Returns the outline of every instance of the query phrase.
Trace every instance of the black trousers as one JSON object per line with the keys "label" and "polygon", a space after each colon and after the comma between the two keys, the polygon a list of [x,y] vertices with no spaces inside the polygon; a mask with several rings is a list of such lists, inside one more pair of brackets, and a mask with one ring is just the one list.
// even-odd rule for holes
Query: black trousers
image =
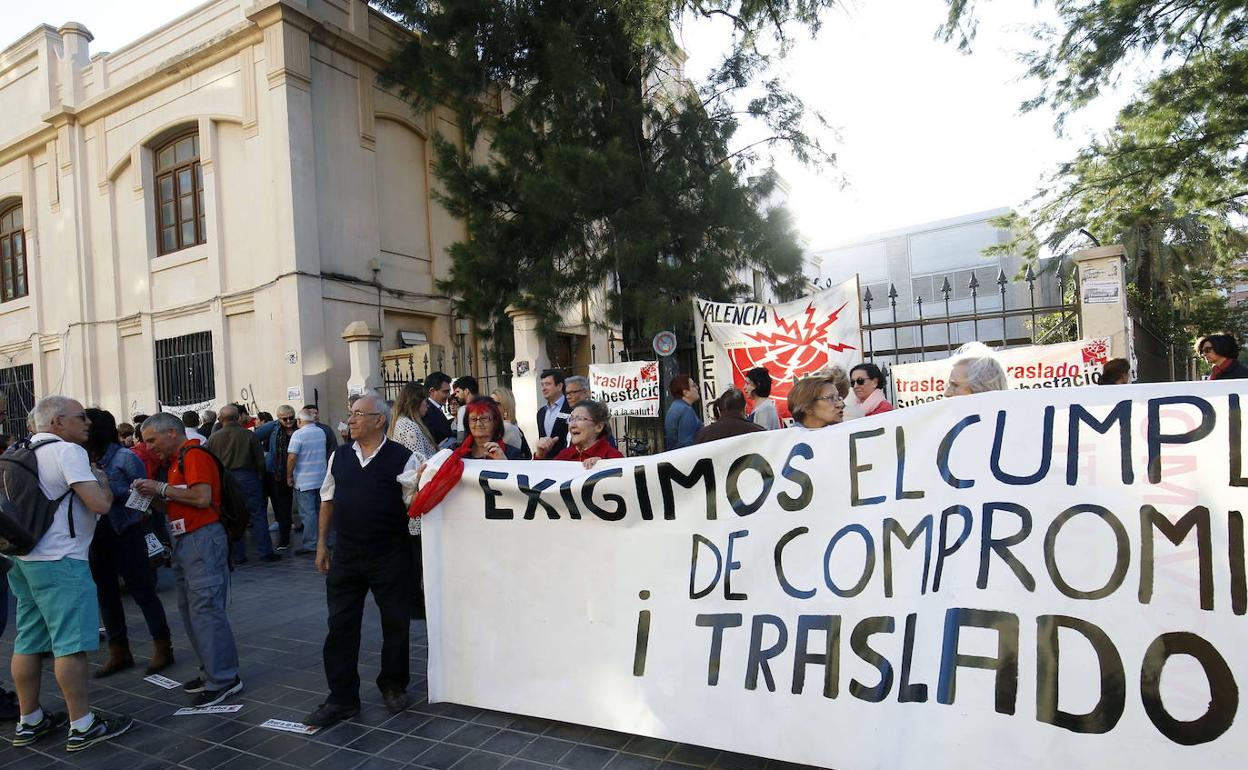
{"label": "black trousers", "polygon": [[333,553],[327,579],[328,631],[323,650],[323,661],[330,692],[328,703],[350,706],[358,705],[360,682],[358,666],[362,619],[366,595],[371,591],[380,613],[382,636],[381,671],[375,683],[382,692],[405,691],[410,681],[409,666],[409,638],[411,599],[411,549],[402,540],[386,552],[364,551],[339,541]]}
{"label": "black trousers", "polygon": [[279,480],[272,474],[265,474],[265,487],[266,495],[271,499],[274,512],[274,516],[279,528],[279,535],[278,544],[282,546],[289,546],[292,523],[293,492],[291,488],[285,484],[284,480]]}
{"label": "black trousers", "polygon": [[120,580],[124,579],[128,591],[142,612],[153,640],[170,640],[170,632],[165,611],[157,593],[145,543],[146,529],[142,524],[134,524],[117,535],[106,515],[99,520],[89,553],[91,571],[97,589],[100,612],[109,641],[125,641],[128,635],[124,609],[122,605]]}

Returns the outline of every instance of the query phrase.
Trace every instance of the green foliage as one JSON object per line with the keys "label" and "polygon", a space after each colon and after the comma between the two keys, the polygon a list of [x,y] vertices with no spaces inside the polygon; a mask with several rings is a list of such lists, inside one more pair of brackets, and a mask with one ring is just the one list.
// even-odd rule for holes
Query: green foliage
{"label": "green foliage", "polygon": [[[1040,93],[1022,106],[1026,110],[1046,105],[1055,111],[1059,131],[1067,114],[1088,104],[1131,69],[1147,73],[1112,127],[1058,169],[1030,202],[1030,216],[1015,222],[1021,246],[1034,256],[1043,248],[1064,254],[1073,236],[1082,230],[1126,247],[1132,294],[1153,325],[1179,343],[1206,330],[1233,327],[1240,311],[1228,308],[1220,293],[1242,276],[1248,240],[1241,228],[1248,196],[1248,46],[1248,4],[1226,0],[1056,0],[1059,27],[1035,29],[1038,49],[1023,56],[1028,75],[1041,85]],[[974,0],[949,0],[949,17],[940,34],[967,49],[974,35]]]}
{"label": "green foliage", "polygon": [[[419,34],[398,50],[383,77],[420,111],[449,109],[463,137],[435,136],[433,166],[440,185],[437,200],[466,224],[468,239],[451,246],[452,271],[441,289],[457,299],[459,313],[479,319],[499,318],[510,304],[537,312],[548,332],[558,323],[558,312],[606,287],[612,319],[623,319],[626,340],[635,342],[688,317],[691,294],[726,300],[747,292],[736,278],[742,270],[761,270],[779,295],[796,296],[803,287],[801,250],[789,214],[771,203],[777,182],[774,173],[747,173],[764,165],[766,149],[784,144],[805,161],[831,163],[835,160],[802,128],[809,119],[801,103],[776,80],[762,80],[773,54],[761,50],[763,41],[782,55],[794,25],[814,28],[829,0],[615,0],[607,4],[570,0],[384,0],[377,4]],[[672,27],[685,13],[732,20],[733,44],[706,84],[697,89],[682,79]],[[741,119],[754,119],[767,129],[762,138],[739,147]]]}

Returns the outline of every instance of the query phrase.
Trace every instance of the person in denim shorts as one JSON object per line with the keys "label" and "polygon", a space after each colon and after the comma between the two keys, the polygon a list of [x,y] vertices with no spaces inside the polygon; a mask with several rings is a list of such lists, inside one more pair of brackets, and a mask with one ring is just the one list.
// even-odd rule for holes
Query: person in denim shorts
{"label": "person in denim shorts", "polygon": [[30,440],[35,449],[41,492],[50,500],[60,500],[51,525],[28,555],[13,557],[8,583],[16,604],[17,631],[11,665],[21,713],[12,744],[27,747],[67,722],[65,713],[45,712],[39,703],[44,656],[53,655],[55,676],[68,708],[69,733],[66,748],[73,753],[125,733],[134,723],[129,717],[103,718],[89,708],[87,653],[99,649],[99,613],[96,589],[87,560],[98,516],[109,513],[113,496],[103,471],[91,467],[85,447],[90,422],[81,403],[63,396],[48,396],[37,402],[31,413],[35,433]]}

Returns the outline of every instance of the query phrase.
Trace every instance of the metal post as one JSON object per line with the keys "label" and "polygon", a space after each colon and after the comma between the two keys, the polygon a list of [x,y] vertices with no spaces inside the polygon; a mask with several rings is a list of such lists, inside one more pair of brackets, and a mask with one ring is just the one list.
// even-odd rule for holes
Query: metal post
{"label": "metal post", "polygon": [[868,360],[874,362],[873,337],[873,332],[870,328],[872,324],[871,315],[873,297],[868,286],[864,291],[863,298],[867,315],[867,325],[868,329],[867,334],[868,356]]}
{"label": "metal post", "polygon": [[1036,337],[1036,308],[1034,292],[1035,288],[1034,286],[1036,278],[1031,265],[1027,264],[1024,280],[1028,282],[1029,288],[1031,319],[1031,333],[1033,345]]}
{"label": "metal post", "polygon": [[925,337],[923,319],[923,299],[920,295],[916,295],[916,303],[918,310],[918,327],[920,339],[920,351],[921,361],[925,361]]}
{"label": "metal post", "polygon": [[972,313],[974,337],[977,342],[979,338],[978,325],[977,291],[979,284],[977,277],[972,270],[972,275],[968,284],[971,294],[973,309]]}
{"label": "metal post", "polygon": [[1002,348],[1008,347],[1008,335],[1006,309],[1006,289],[1007,281],[1003,269],[1000,269],[997,281],[1000,289],[1001,299],[1002,341]]}
{"label": "metal post", "polygon": [[898,295],[894,285],[890,281],[890,286],[888,296],[892,307],[894,346],[893,351],[893,362],[896,363],[898,359],[898,353],[899,345],[897,328],[897,304],[896,299]]}
{"label": "metal post", "polygon": [[952,344],[951,325],[949,321],[950,313],[950,295],[952,288],[947,274],[944,278],[940,291],[942,292],[945,306],[947,352],[952,353]]}

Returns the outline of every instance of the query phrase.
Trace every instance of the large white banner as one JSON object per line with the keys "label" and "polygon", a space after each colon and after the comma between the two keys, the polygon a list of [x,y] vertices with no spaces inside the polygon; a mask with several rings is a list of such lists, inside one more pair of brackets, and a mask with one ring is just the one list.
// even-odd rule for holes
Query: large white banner
{"label": "large white banner", "polygon": [[657,361],[629,361],[606,364],[590,364],[589,375],[592,398],[605,404],[612,416],[659,417],[659,378]]}
{"label": "large white banner", "polygon": [[[1111,338],[1097,338],[1064,343],[1004,349],[993,354],[1005,369],[1013,389],[1074,387],[1098,383],[1104,364],[1112,357]],[[937,360],[893,365],[890,369],[894,396],[893,406],[904,407],[943,399],[952,362],[951,357]]]}
{"label": "large white banner", "polygon": [[1244,513],[1248,502],[1239,382],[1217,382],[1012,391],[949,399],[814,431],[794,427],[700,445],[652,457],[601,462],[590,471],[572,462],[468,462],[461,483],[424,524],[430,699],[537,716],[843,770],[1005,768],[1239,768],[1248,739],[1237,684],[1248,681]]}
{"label": "large white banner", "polygon": [[699,368],[696,378],[699,382],[705,419],[711,420],[711,404],[723,389],[742,386],[746,372],[755,367],[767,368],[773,379],[771,395],[782,418],[788,418],[787,395],[793,381],[832,365],[839,365],[847,370],[862,359],[857,275],[845,282],[796,301],[782,304],[723,303],[694,299],[694,319]]}

